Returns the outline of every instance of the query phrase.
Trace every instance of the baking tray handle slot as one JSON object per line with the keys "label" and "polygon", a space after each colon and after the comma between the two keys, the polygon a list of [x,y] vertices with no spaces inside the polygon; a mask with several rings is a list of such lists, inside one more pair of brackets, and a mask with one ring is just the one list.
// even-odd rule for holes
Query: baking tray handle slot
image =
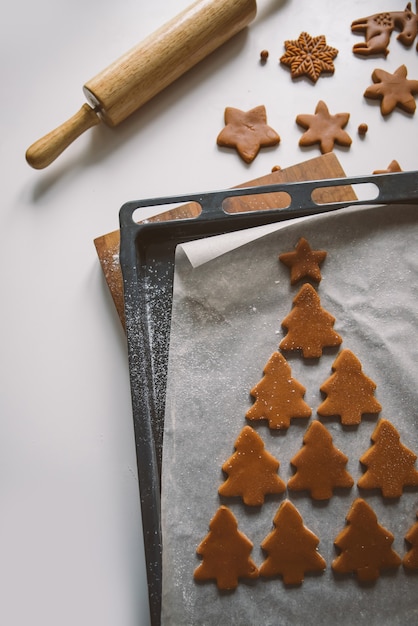
{"label": "baking tray handle slot", "polygon": [[250,211],[254,211],[276,209],[283,209],[287,208],[291,205],[292,199],[290,194],[284,191],[280,191],[275,193],[247,194],[242,196],[226,197],[222,202],[222,208],[225,214],[233,214],[242,213]]}

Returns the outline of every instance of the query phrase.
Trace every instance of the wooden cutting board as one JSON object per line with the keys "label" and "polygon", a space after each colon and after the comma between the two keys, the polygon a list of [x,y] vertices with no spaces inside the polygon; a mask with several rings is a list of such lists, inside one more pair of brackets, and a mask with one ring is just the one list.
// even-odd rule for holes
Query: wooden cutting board
{"label": "wooden cutting board", "polygon": [[[236,186],[243,187],[278,183],[337,178],[345,177],[345,174],[336,156],[332,152],[282,170],[272,172],[264,176]],[[107,234],[97,237],[94,242],[104,275],[112,296],[119,317],[124,327],[124,311],[123,280],[119,260],[120,232],[116,230]],[[272,193],[259,196],[252,196],[251,206],[244,206],[239,198],[229,199],[228,212],[241,212],[245,210],[253,210],[271,208],[282,208],[286,206],[286,199],[283,194],[276,194]],[[352,188],[348,185],[318,190],[314,200],[319,203],[357,200],[357,198]],[[190,203],[183,206],[160,214],[146,220],[156,222],[196,216],[196,208]]]}

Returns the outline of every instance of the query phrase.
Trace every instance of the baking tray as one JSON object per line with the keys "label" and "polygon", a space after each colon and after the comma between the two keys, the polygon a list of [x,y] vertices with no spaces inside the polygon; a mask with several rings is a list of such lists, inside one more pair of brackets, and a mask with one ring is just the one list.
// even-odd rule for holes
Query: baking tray
{"label": "baking tray", "polygon": [[[160,515],[160,485],[166,386],[175,259],[176,246],[189,241],[306,216],[339,210],[348,206],[394,204],[418,204],[418,171],[246,187],[195,194],[180,195],[127,202],[120,208],[120,261],[124,287],[125,315],[134,426],[151,619],[153,626],[160,625],[162,572],[162,549]],[[169,206],[191,203],[200,206],[200,213],[195,217],[163,222],[137,223],[135,216],[136,210],[147,207],[162,207],[163,211]],[[343,187],[352,186],[373,185],[376,191],[372,198],[322,203],[315,200],[319,191],[329,188]],[[288,202],[286,208],[249,210],[255,198],[265,194],[287,194]],[[232,203],[241,205],[241,213],[230,212],[227,207]]]}

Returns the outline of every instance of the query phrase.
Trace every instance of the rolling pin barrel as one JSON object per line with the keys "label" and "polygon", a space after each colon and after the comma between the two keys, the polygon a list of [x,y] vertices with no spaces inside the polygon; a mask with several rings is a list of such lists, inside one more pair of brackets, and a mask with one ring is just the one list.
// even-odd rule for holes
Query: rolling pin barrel
{"label": "rolling pin barrel", "polygon": [[117,125],[171,83],[217,48],[232,36],[244,28],[255,15],[256,7],[255,0],[200,0],[151,35],[145,40],[84,85],[84,92],[89,102],[94,106],[98,106],[104,121],[111,126]]}
{"label": "rolling pin barrel", "polygon": [[78,114],[27,149],[26,157],[29,164],[36,169],[40,169],[50,164],[68,145],[88,128],[98,123],[97,113],[108,126],[116,126],[153,97],[230,38],[244,28],[256,15],[256,0],[199,0],[148,37],[85,84],[83,90],[86,98],[92,107],[84,105]]}

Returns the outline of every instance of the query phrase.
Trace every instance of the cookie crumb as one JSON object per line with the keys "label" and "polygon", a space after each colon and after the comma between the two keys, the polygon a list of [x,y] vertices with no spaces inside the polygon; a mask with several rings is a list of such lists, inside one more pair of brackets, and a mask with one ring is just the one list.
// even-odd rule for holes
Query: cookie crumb
{"label": "cookie crumb", "polygon": [[276,165],[272,167],[271,172],[281,171],[281,166],[277,165]]}
{"label": "cookie crumb", "polygon": [[268,50],[264,49],[260,52],[260,59],[262,63],[265,63],[267,60],[269,56],[269,54]]}
{"label": "cookie crumb", "polygon": [[365,123],[360,123],[358,127],[358,132],[359,136],[364,137],[368,131],[368,125]]}

